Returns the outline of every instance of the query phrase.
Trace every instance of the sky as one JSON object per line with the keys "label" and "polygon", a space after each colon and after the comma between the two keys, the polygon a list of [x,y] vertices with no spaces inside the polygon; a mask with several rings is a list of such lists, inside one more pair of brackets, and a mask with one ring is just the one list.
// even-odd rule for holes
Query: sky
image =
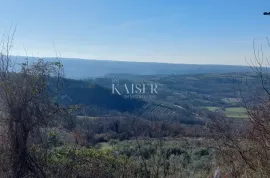
{"label": "sky", "polygon": [[266,37],[270,37],[270,16],[264,16],[263,12],[270,11],[270,0],[252,0],[79,0],[75,1],[67,0],[0,0],[1,5],[0,16],[0,34],[7,34],[10,28],[17,26],[13,44],[12,55],[47,57],[80,58],[87,59],[154,62],[198,64],[220,64],[247,65],[246,59],[253,58],[253,42],[255,39],[255,48],[260,49],[262,44],[265,55],[269,53],[270,49],[267,45]]}

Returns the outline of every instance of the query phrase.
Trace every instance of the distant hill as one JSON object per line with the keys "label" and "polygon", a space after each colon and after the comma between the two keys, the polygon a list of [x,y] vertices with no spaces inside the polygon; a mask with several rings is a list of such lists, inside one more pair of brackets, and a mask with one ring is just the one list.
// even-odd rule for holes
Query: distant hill
{"label": "distant hill", "polygon": [[[83,79],[95,77],[101,77],[110,74],[110,75],[115,74],[116,76],[127,75],[140,75],[173,74],[190,74],[213,73],[220,73],[243,72],[247,72],[251,71],[250,67],[246,66],[221,65],[209,65],[187,64],[173,64],[165,63],[143,62],[131,62],[96,60],[89,60],[70,58],[61,58],[61,62],[63,63],[65,71],[65,77],[73,79]],[[21,56],[14,56],[17,62],[21,62],[26,58]],[[46,60],[51,61],[55,61],[55,58],[43,58]],[[31,62],[37,59],[32,57],[28,59]]]}
{"label": "distant hill", "polygon": [[121,112],[133,112],[142,107],[145,103],[144,101],[133,99],[126,99],[119,95],[116,95],[112,94],[111,90],[98,85],[94,84],[89,81],[84,81],[69,79],[64,79],[63,83],[63,87],[61,90],[61,100],[62,104],[69,105],[74,105],[78,104],[91,107],[94,106],[100,109],[106,110],[108,111],[113,110]]}
{"label": "distant hill", "polygon": [[140,117],[146,119],[153,119],[153,117],[158,118],[162,120],[167,119],[176,119],[182,123],[193,124],[200,124],[203,122],[197,118],[196,114],[191,111],[169,103],[165,103],[158,101],[135,99],[124,98],[124,97],[116,94],[112,94],[112,91],[104,86],[96,84],[102,81],[88,80],[86,81],[70,79],[63,79],[63,87],[61,91],[61,104],[68,106],[80,104],[85,109],[78,111],[77,115],[86,114],[92,116],[98,116],[111,114],[116,112],[121,113],[129,113]]}

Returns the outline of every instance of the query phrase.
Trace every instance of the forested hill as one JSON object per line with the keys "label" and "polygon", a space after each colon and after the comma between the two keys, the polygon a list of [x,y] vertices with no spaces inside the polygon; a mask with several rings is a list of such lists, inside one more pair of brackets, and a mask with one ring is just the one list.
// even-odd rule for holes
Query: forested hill
{"label": "forested hill", "polygon": [[110,115],[116,112],[120,114],[127,113],[141,117],[146,119],[150,119],[154,117],[161,120],[174,118],[183,123],[187,123],[191,124],[198,123],[203,123],[199,118],[198,120],[196,113],[192,110],[180,108],[172,103],[164,103],[160,101],[124,98],[123,95],[113,94],[110,88],[96,84],[94,80],[85,80],[63,79],[63,87],[61,91],[61,104],[68,106],[74,105],[78,105],[83,106],[84,110],[82,114],[80,110],[78,115],[85,114],[92,116]]}
{"label": "forested hill", "polygon": [[95,106],[98,108],[100,108],[108,110],[116,110],[120,112],[132,112],[142,107],[145,103],[144,101],[133,99],[126,99],[119,95],[113,94],[112,93],[110,89],[94,84],[93,83],[89,81],[85,81],[69,79],[64,79],[64,86],[61,91],[61,98],[62,104],[68,105],[72,105],[79,104],[87,106]]}

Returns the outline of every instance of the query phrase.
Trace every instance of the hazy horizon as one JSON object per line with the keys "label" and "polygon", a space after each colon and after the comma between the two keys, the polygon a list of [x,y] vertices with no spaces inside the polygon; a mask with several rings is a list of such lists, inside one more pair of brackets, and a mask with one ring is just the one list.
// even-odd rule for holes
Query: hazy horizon
{"label": "hazy horizon", "polygon": [[37,58],[48,59],[63,60],[78,60],[95,61],[103,61],[118,62],[122,62],[139,63],[149,63],[166,64],[173,64],[194,65],[211,65],[215,66],[213,65],[219,66],[217,65],[224,66],[239,66],[248,67],[249,65],[248,63],[240,64],[224,64],[206,63],[180,63],[169,61],[168,62],[164,61],[142,61],[124,60],[120,60],[102,59],[91,59],[77,58],[56,56],[27,56],[19,55],[15,55],[12,57],[29,58],[27,59],[32,58],[39,59]]}

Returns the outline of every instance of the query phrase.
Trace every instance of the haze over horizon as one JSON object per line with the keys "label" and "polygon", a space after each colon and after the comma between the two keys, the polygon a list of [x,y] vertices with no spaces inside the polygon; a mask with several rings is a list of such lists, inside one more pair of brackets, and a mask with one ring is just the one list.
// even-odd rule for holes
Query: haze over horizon
{"label": "haze over horizon", "polygon": [[266,11],[270,11],[270,1],[264,0],[259,2],[239,0],[216,1],[212,0],[201,1],[197,0],[151,0],[147,1],[141,0],[132,1],[118,0],[112,1],[108,0],[70,1],[55,1],[51,0],[43,1],[26,1],[13,0],[9,1],[2,1],[5,7],[0,12],[0,34],[6,34],[11,24],[17,26],[12,54],[22,56],[26,55],[31,56],[47,57],[60,56],[66,58],[72,58],[125,61],[150,62],[197,64],[215,64],[238,65],[247,65],[245,58],[253,58],[253,48],[252,44],[254,39],[257,47],[263,46],[265,55],[269,54],[266,37],[269,35],[270,17],[261,15]]}

